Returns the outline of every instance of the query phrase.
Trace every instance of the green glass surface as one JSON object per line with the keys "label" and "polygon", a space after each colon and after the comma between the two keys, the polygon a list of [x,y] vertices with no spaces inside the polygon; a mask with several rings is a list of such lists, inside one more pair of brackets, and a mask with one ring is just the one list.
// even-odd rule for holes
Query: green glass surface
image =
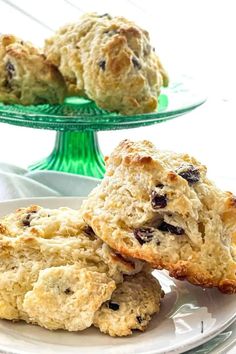
{"label": "green glass surface", "polygon": [[127,116],[116,113],[112,113],[101,109],[92,101],[84,98],[73,97],[67,98],[63,105],[48,105],[44,104],[35,106],[7,105],[0,103],[0,122],[34,128],[56,130],[57,134],[55,146],[51,154],[43,160],[31,166],[30,169],[45,169],[62,171],[97,177],[102,177],[104,172],[104,162],[98,145],[96,131],[122,129],[131,128],[159,123],[176,117],[184,114],[194,109],[204,103],[206,99],[196,87],[195,81],[186,76],[178,80],[172,82],[168,88],[163,88],[158,100],[158,107],[157,111],[150,113]]}
{"label": "green glass surface", "polygon": [[104,160],[99,148],[96,132],[90,131],[72,132],[57,132],[56,140],[54,148],[51,154],[45,159],[34,164],[29,167],[30,170],[53,170],[78,174],[90,176],[98,178],[102,178],[104,174],[105,170]]}

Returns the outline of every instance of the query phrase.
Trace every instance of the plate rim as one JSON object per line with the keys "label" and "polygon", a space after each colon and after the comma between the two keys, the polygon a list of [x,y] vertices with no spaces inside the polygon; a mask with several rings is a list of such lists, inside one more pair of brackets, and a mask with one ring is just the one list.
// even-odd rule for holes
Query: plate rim
{"label": "plate rim", "polygon": [[[232,323],[236,321],[236,311],[228,320],[216,328],[212,327],[207,334],[200,338],[198,337],[203,333],[201,333],[193,340],[190,338],[186,339],[183,344],[177,348],[173,348],[174,344],[165,352],[161,352],[164,354],[173,354],[184,353],[184,352],[206,343],[213,338],[229,327]],[[12,204],[13,205],[19,203],[25,203],[27,202],[36,204],[38,202],[42,201],[45,203],[49,200],[64,200],[69,202],[73,200],[83,200],[87,197],[78,197],[68,196],[70,197],[62,196],[52,196],[48,197],[41,197],[19,198],[0,201],[0,206]],[[26,351],[19,350],[9,351],[8,347],[0,343],[0,354],[2,350],[6,354],[27,354]],[[155,354],[157,353],[156,349],[152,349],[139,354]],[[17,209],[21,206],[16,206]],[[167,273],[166,276],[170,276]]]}

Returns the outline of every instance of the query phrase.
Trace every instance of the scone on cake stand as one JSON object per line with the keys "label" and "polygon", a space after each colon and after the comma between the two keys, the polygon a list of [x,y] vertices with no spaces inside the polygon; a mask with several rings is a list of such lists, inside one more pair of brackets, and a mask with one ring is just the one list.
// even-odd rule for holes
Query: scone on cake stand
{"label": "scone on cake stand", "polygon": [[[159,123],[186,113],[202,104],[205,100],[200,90],[196,91],[192,81],[185,77],[175,81],[171,75],[171,83],[155,49],[151,44],[148,32],[124,17],[116,17],[106,14],[89,13],[82,16],[78,22],[66,25],[60,29],[50,38],[46,40],[43,55],[31,45],[12,36],[0,36],[0,101],[10,105],[0,104],[0,121],[25,127],[56,130],[57,134],[54,149],[48,157],[28,168],[32,170],[43,169],[61,171],[102,178],[105,170],[103,158],[98,145],[97,131],[124,129]],[[64,102],[62,98],[67,97]]]}
{"label": "scone on cake stand", "polygon": [[99,147],[97,135],[98,131],[112,130],[133,128],[160,123],[184,114],[194,109],[204,103],[206,98],[194,86],[194,81],[184,76],[178,81],[171,83],[168,88],[163,88],[159,97],[158,108],[156,112],[129,116],[108,112],[97,107],[95,103],[85,98],[68,98],[63,105],[49,105],[49,104],[34,106],[8,105],[0,104],[0,121],[11,124],[33,128],[53,130],[57,131],[55,145],[50,155],[46,158],[30,166],[29,170],[53,170],[79,174],[98,178],[102,178],[105,170],[103,157]]}

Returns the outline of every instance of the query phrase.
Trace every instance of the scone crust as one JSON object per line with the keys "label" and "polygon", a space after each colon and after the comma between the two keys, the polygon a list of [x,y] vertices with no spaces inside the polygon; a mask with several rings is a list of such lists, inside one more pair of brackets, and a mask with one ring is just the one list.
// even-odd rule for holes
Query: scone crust
{"label": "scone crust", "polygon": [[[145,141],[136,143],[126,140],[120,144],[106,161],[107,171],[106,175],[100,186],[95,189],[84,203],[82,208],[85,221],[93,228],[97,235],[112,247],[124,255],[145,260],[158,269],[168,269],[171,276],[181,280],[186,279],[192,283],[206,287],[218,287],[222,292],[231,294],[236,292],[236,266],[235,257],[236,253],[234,237],[236,230],[236,208],[235,197],[230,193],[219,190],[206,176],[206,167],[202,165],[195,159],[186,154],[178,154],[157,150],[152,143]],[[191,184],[181,176],[181,170],[187,166],[196,171],[199,179],[196,183]],[[152,193],[161,194],[162,200],[166,198],[167,204],[158,209],[152,207]],[[148,236],[144,234],[144,241],[137,241],[143,229],[149,232]],[[166,224],[171,224],[173,232],[168,231]],[[139,232],[139,236],[135,238],[135,233]]]}
{"label": "scone crust", "polygon": [[54,104],[63,102],[66,95],[66,87],[65,82],[61,74],[55,66],[47,60],[43,54],[29,42],[25,42],[18,38],[12,35],[0,35],[0,102],[8,104],[20,104],[27,105],[43,103],[49,103]]}
{"label": "scone crust", "polygon": [[160,306],[160,301],[164,294],[157,279],[150,274],[142,272],[132,276],[125,276],[123,283],[118,285],[116,289],[113,293],[110,300],[104,303],[94,316],[94,325],[98,327],[102,332],[107,333],[111,336],[126,336],[131,335],[133,330],[137,330],[144,331],[148,325],[153,314],[159,312]]}
{"label": "scone crust", "polygon": [[92,99],[102,108],[126,114],[148,113],[156,109],[158,103],[157,99],[162,85],[168,86],[168,77],[158,57],[151,46],[148,32],[122,17],[112,17],[108,15],[100,16],[92,12],[82,17],[80,22],[64,26],[51,38],[45,41],[45,51],[47,58],[57,66],[65,78],[70,94],[85,95]]}

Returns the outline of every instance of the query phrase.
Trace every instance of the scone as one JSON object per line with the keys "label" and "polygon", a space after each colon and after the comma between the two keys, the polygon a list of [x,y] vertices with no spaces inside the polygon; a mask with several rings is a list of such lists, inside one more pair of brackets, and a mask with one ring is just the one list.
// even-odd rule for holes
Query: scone
{"label": "scone", "polygon": [[134,275],[124,277],[124,282],[118,285],[116,290],[113,293],[110,300],[103,304],[99,310],[95,314],[93,322],[102,332],[107,333],[111,336],[124,336],[131,335],[133,330],[137,330],[144,331],[150,321],[153,314],[159,312],[160,306],[160,301],[164,294],[161,290],[159,283],[151,274],[141,272]]}
{"label": "scone", "polygon": [[94,314],[105,301],[109,300],[118,283],[122,283],[124,274],[132,274],[142,269],[142,263],[127,260],[113,251],[96,236],[91,229],[82,220],[78,211],[65,208],[52,210],[34,206],[22,208],[0,220],[0,318],[12,320],[23,320],[38,324],[49,329],[66,329],[70,331],[82,330],[92,325]]}
{"label": "scone", "polygon": [[68,90],[71,95],[85,95],[95,101],[101,108],[126,114],[133,114],[153,112],[157,107],[161,85],[168,86],[168,77],[159,59],[151,45],[148,32],[122,17],[112,17],[107,14],[100,16],[94,13],[90,13],[83,16],[79,22],[67,25],[58,30],[54,36],[45,42],[45,54],[50,61],[57,66],[67,82]]}
{"label": "scone", "polygon": [[84,220],[92,227],[94,231],[102,240],[122,254],[145,260],[156,268],[169,270],[170,275],[178,279],[186,279],[194,284],[206,287],[218,287],[222,292],[231,294],[236,292],[236,199],[231,193],[220,191],[206,176],[206,167],[202,165],[194,158],[189,155],[157,150],[153,144],[147,141],[133,142],[126,140],[121,143],[106,160],[106,176],[99,186],[92,192],[82,207]]}
{"label": "scone", "polygon": [[34,285],[32,290],[26,293],[23,303],[23,308],[29,317],[30,321],[52,330],[61,329],[65,329],[69,331],[75,331],[82,330],[91,326],[93,322],[94,315],[104,301],[110,299],[112,293],[116,287],[115,282],[104,273],[101,273],[92,268],[84,268],[77,264],[48,268],[40,271],[38,279]]}
{"label": "scone", "polygon": [[[37,323],[44,327],[52,329],[65,328],[72,331],[79,330],[89,327],[92,323],[103,332],[107,333],[111,336],[124,336],[131,335],[133,330],[139,330],[144,331],[149,323],[153,314],[159,312],[160,306],[160,301],[163,294],[158,281],[150,274],[143,272],[134,275],[124,276],[124,281],[120,283],[111,295],[111,289],[114,288],[114,283],[103,273],[95,272],[88,269],[78,267],[74,265],[69,266],[53,267],[40,271],[39,277],[32,290],[27,293],[24,300],[23,307],[32,321]],[[101,305],[101,299],[109,296],[109,300],[105,302]],[[88,301],[91,297],[94,301]]]}
{"label": "scone", "polygon": [[56,67],[48,61],[46,59],[44,55],[29,42],[24,42],[20,39],[12,35],[0,35],[0,102],[8,104],[19,104],[26,105],[48,103],[54,104],[58,103],[62,103],[66,95],[66,85],[62,76]]}

